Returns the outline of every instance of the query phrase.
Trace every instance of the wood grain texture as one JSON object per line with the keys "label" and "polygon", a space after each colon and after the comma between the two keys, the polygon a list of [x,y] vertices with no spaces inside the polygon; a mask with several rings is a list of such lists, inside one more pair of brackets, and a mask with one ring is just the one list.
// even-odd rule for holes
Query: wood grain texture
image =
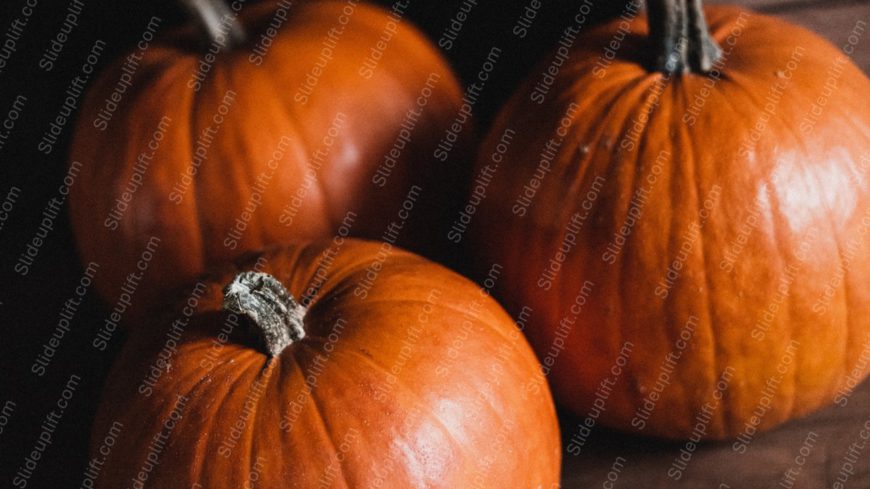
{"label": "wood grain texture", "polygon": [[[602,487],[618,456],[625,459],[613,487],[626,488],[744,488],[791,487],[798,489],[833,487],[846,463],[856,459],[843,487],[850,488],[870,488],[870,440],[860,438],[865,421],[870,427],[870,382],[866,382],[855,390],[844,407],[834,405],[803,419],[792,422],[772,431],[755,436],[743,454],[734,452],[732,442],[713,442],[701,444],[693,453],[679,481],[669,478],[668,472],[681,450],[687,448],[685,444],[634,437],[596,427],[579,455],[563,454],[563,487],[570,488]],[[563,446],[567,445],[582,419],[565,416],[561,419]],[[792,487],[787,484],[786,473],[791,470],[797,473]],[[805,461],[802,466],[797,459],[803,446]],[[864,435],[870,435],[870,429]]]}

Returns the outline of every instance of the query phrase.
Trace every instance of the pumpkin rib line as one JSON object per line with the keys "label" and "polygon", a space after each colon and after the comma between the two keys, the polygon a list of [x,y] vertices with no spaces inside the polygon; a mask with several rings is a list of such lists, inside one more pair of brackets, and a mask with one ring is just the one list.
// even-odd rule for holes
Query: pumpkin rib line
{"label": "pumpkin rib line", "polygon": [[277,359],[267,359],[259,369],[253,380],[251,387],[245,397],[245,403],[249,398],[254,384],[259,384],[263,390],[256,399],[253,410],[254,412],[247,430],[249,440],[247,444],[249,448],[247,452],[248,460],[244,465],[249,467],[249,474],[256,473],[255,465],[257,460],[258,444],[259,439],[257,427],[262,425],[261,419],[264,415],[264,410],[262,409],[263,397],[266,396],[271,383],[274,370],[281,368],[276,365]]}
{"label": "pumpkin rib line", "polygon": [[[431,418],[435,420],[450,441],[457,449],[461,453],[469,460],[474,459],[465,449],[463,444],[460,443],[442,420],[434,413],[429,409],[429,405],[420,396],[415,390],[408,387],[398,376],[394,376],[396,380],[395,384],[401,387],[407,393],[422,410],[431,414]],[[361,359],[377,371],[391,375],[389,371],[378,363],[364,355],[353,349],[344,348],[335,350],[332,356],[346,354]],[[303,345],[308,349],[317,353],[320,353],[310,345]],[[311,397],[314,397],[313,390]]]}
{"label": "pumpkin rib line", "polygon": [[[680,182],[679,173],[682,168],[681,164],[675,164],[673,154],[670,154],[670,178],[668,192],[669,209],[678,208],[680,203],[675,200],[675,196],[679,194],[676,188]],[[668,217],[664,242],[665,251],[663,255],[665,268],[669,265],[669,258],[672,254],[673,245],[677,220],[673,216],[674,212],[669,212]],[[679,333],[673,334],[669,319],[665,319],[662,323],[656,325],[656,328],[660,328],[664,336],[666,348],[672,348]],[[664,298],[662,306],[662,318],[672,318],[675,314],[675,293],[670,293]],[[672,99],[678,91],[671,85],[677,83],[677,77],[672,77],[665,89],[671,88],[670,93]],[[673,134],[671,130],[672,118],[670,114],[666,122],[669,136]],[[642,153],[641,149],[646,147],[648,138],[644,138],[638,148],[638,154]],[[681,383],[671,384],[668,388],[673,389],[683,388]],[[661,104],[661,100],[664,96],[664,91],[659,95]],[[669,104],[674,105],[674,101],[670,100]]]}
{"label": "pumpkin rib line", "polygon": [[[623,292],[619,289],[625,269],[625,257],[628,253],[629,241],[627,240],[619,256],[619,270],[616,282],[616,291],[618,316],[616,320],[616,327],[612,329],[618,334],[614,346],[614,352],[618,352],[621,345],[627,336],[623,325],[624,319]],[[635,152],[635,159],[631,162],[617,162],[613,165],[616,154],[611,153],[605,161],[609,170],[606,178],[618,178],[617,174],[620,165],[627,165],[631,163],[634,168],[632,180],[628,186],[631,191],[631,195],[634,195],[634,185],[637,180],[637,175],[640,171],[640,153],[646,138],[641,138]],[[630,84],[617,92],[609,109],[616,105],[620,99],[627,97],[630,92],[644,82],[651,83],[650,76],[644,74],[636,82]],[[640,382],[637,374],[632,369],[627,369],[622,372],[627,377],[625,385],[636,393],[640,393]],[[615,221],[616,227],[613,231],[609,231],[607,236],[611,236],[614,231],[619,228],[630,210],[631,204],[630,199],[620,219]],[[618,135],[622,136],[625,132],[625,128],[631,123],[632,118],[628,115],[620,124]],[[596,132],[596,138],[604,137],[604,128]],[[648,103],[632,114],[642,111],[649,111]],[[650,123],[650,117],[640,131],[641,135]],[[645,95],[649,89],[649,86],[645,86],[642,93]],[[594,144],[599,144],[600,139],[596,139]]]}
{"label": "pumpkin rib line", "polygon": [[[540,225],[536,224],[535,219],[522,219],[518,221],[514,219],[508,219],[508,222],[514,223],[520,235],[535,237],[540,236]],[[566,96],[568,103],[575,101],[579,98],[578,111],[582,113],[587,106],[592,104],[592,97],[579,97],[573,93],[578,91],[582,84],[578,82],[568,84],[566,91],[571,97]],[[559,280],[556,298],[559,313],[564,310],[564,304],[565,290],[569,284],[569,280]],[[522,256],[523,250],[521,246],[510,246],[508,250],[509,257],[504,261],[508,263],[519,263],[526,259]],[[617,89],[615,94],[609,99],[606,105],[609,108],[618,103],[621,97],[634,85],[631,85]],[[535,250],[544,249],[539,246],[530,246],[527,252],[536,254],[534,259],[539,262],[542,261],[537,257],[541,252]],[[533,275],[526,280],[532,284],[535,280],[535,275],[538,271],[531,272],[524,270],[519,274],[524,275]],[[540,139],[544,142],[534,145],[528,145],[531,147],[536,147],[545,148],[549,137]],[[597,144],[598,139],[604,130],[602,126],[594,134],[596,139],[593,140],[593,144]],[[615,165],[608,165],[607,168],[611,173],[616,171]],[[524,112],[519,114],[520,117],[525,118],[529,116],[529,113]],[[516,118],[518,114],[510,113],[508,120]],[[527,93],[530,88],[530,83],[526,83],[524,89]],[[534,214],[533,210],[538,207],[536,205],[529,210]],[[533,157],[537,159],[540,155],[540,151]],[[562,155],[564,148],[560,148],[559,154]],[[546,241],[545,246],[551,245],[550,241]],[[557,218],[552,222],[560,222]],[[546,134],[551,134],[556,131],[551,131]],[[590,100],[588,104],[583,102]],[[590,167],[592,159],[590,156]],[[563,208],[561,212],[566,212]],[[519,222],[518,226],[515,224]]]}
{"label": "pumpkin rib line", "polygon": [[[627,74],[626,78],[636,77],[636,79],[631,81],[624,87],[616,90],[616,92],[604,106],[597,110],[599,113],[606,114],[629,92],[645,82],[649,81],[646,76],[638,76],[634,74]],[[586,179],[586,175],[593,166],[594,158],[594,148],[589,148],[586,164],[578,163],[578,168],[577,175],[569,185],[567,195],[569,196],[578,191],[580,186]],[[587,134],[591,133],[592,137],[588,138],[584,138],[590,146],[601,140],[607,127],[603,124],[592,124],[587,129]],[[574,146],[573,151],[575,155],[582,150],[585,143],[582,141],[574,141]]]}
{"label": "pumpkin rib line", "polygon": [[[845,313],[845,327],[846,331],[843,357],[844,377],[849,374],[849,347],[851,340],[850,307],[848,281],[848,268],[842,250],[840,239],[840,234],[835,226],[835,213],[829,204],[826,195],[822,195],[823,206],[827,212],[826,220],[829,225],[837,251],[838,259],[840,265],[844,271],[844,275],[842,283],[842,289],[844,293]],[[805,142],[796,132],[792,126],[786,123],[784,125],[789,131],[793,139],[797,144],[805,146]],[[808,166],[805,160],[796,157],[796,162],[800,162],[805,169]],[[816,178],[820,188],[824,188],[823,183]],[[835,391],[836,385],[830,388]],[[794,365],[798,365],[797,358]],[[798,370],[796,366],[796,375]]]}
{"label": "pumpkin rib line", "polygon": [[[358,379],[356,379],[352,376],[347,374],[343,369],[334,369],[329,372],[335,375],[347,379],[349,384],[358,384]],[[334,359],[335,354],[339,354],[346,351],[352,353],[357,353],[353,350],[348,350],[341,348],[334,350],[332,354]],[[319,355],[321,352],[314,348],[309,344],[303,345],[303,347]],[[369,360],[377,369],[379,365],[370,359],[360,354],[359,356],[365,360]],[[351,476],[356,476],[357,475],[356,471],[348,470]],[[347,477],[344,478],[347,487],[355,487],[347,482]],[[371,448],[370,440],[367,440],[366,445]],[[364,418],[362,422],[367,425],[368,421]],[[386,369],[381,368],[382,371],[386,372]],[[342,470],[342,474],[344,474],[345,470]],[[359,481],[353,481],[358,484]],[[358,417],[356,421],[360,421]],[[358,479],[358,477],[354,477],[354,479]],[[361,447],[360,449],[365,449]]]}
{"label": "pumpkin rib line", "polygon": [[[204,375],[188,390],[187,389],[188,395],[191,399],[195,399],[194,393],[206,389],[207,385],[208,376]],[[196,451],[207,450],[208,444],[213,432],[212,430],[204,430],[205,439],[199,438]],[[203,464],[190,464],[196,467],[195,481],[201,481]],[[205,455],[201,458],[205,459]]]}
{"label": "pumpkin rib line", "polygon": [[[333,230],[338,228],[335,221],[330,196],[323,179],[320,175],[324,172],[322,167],[317,173],[314,179],[318,188],[323,196],[323,205],[325,213],[325,219],[331,232]],[[306,156],[305,170],[309,169],[311,157],[307,151]],[[294,115],[290,117],[294,119],[296,126],[301,126],[301,125]],[[304,140],[305,147],[309,148],[307,140]]]}
{"label": "pumpkin rib line", "polygon": [[[280,414],[282,418],[286,415],[288,409],[283,400],[297,398],[298,394],[306,388],[306,374],[297,358],[295,349],[304,348],[304,341],[309,338],[306,334],[306,338],[291,345],[278,357],[281,362],[279,375],[282,381],[277,383],[277,392],[276,397],[281,403],[280,410]],[[301,424],[301,411],[299,417],[294,420],[285,431],[285,435],[281,436],[282,448],[287,449],[286,445],[297,423]]]}
{"label": "pumpkin rib line", "polygon": [[[642,84],[651,82],[647,76],[639,76],[631,74],[626,77],[629,78],[637,76],[636,80],[631,80],[626,86],[616,90],[607,103],[598,111],[603,114],[609,113],[613,107],[617,105],[624,96]],[[580,190],[580,187],[586,180],[587,175],[594,165],[595,155],[594,148],[590,148],[586,157],[586,164],[579,163],[577,174],[568,186],[568,190],[564,198],[566,199]],[[587,128],[587,132],[592,134],[592,138],[583,138],[587,141],[590,141],[589,146],[592,146],[601,141],[607,128],[604,124],[597,125],[593,124],[590,132]],[[575,156],[581,151],[585,143],[582,141],[571,141],[574,143],[573,152]],[[569,217],[565,215],[570,211],[570,206],[561,206],[562,214],[557,222],[563,222]],[[625,127],[625,120],[621,126],[620,135]],[[562,240],[567,232],[567,225],[562,235]],[[610,165],[615,171],[615,165]]]}
{"label": "pumpkin rib line", "polygon": [[[302,146],[304,149],[305,160],[300,167],[303,177],[310,167],[311,149],[306,131],[294,112],[292,105],[287,106],[285,102],[285,109],[284,113],[286,118],[295,129],[302,142]],[[315,183],[322,195],[322,204],[326,222],[330,233],[338,227],[333,219],[333,211],[330,204],[330,199],[321,176],[323,170],[322,166],[315,174]],[[276,93],[282,93],[279,82],[274,77],[271,72],[267,70],[266,76]]]}
{"label": "pumpkin rib line", "polygon": [[[203,192],[202,185],[199,183],[200,179],[193,177],[191,185],[193,188],[192,195],[194,196],[193,209],[193,214],[196,220],[196,227],[199,231],[200,251],[200,255],[202,262],[200,269],[207,263],[211,261],[210,255],[206,241],[203,237],[206,230],[203,225],[204,220],[203,211],[200,204],[203,200],[202,196]],[[198,104],[201,96],[199,91],[194,90],[190,100],[189,115],[189,157],[188,174],[193,167],[198,128],[195,115],[197,111]],[[220,65],[216,68],[220,69]]]}
{"label": "pumpkin rib line", "polygon": [[[260,165],[255,167],[249,164],[236,166],[235,191],[243,197],[239,199],[241,205],[238,210],[239,216],[243,213],[260,183],[260,176],[269,175],[268,184],[264,185],[260,195],[261,199],[267,199],[267,196],[281,191],[281,189],[276,190],[276,182],[280,172],[280,166],[274,170],[268,168],[268,161],[273,161],[275,151],[282,151],[281,159],[275,163],[282,163],[291,151],[289,147],[285,150],[280,150],[285,134],[281,132],[281,136],[276,143],[274,136],[270,142],[269,155],[268,159],[259,161]],[[245,231],[246,236],[256,234],[256,247],[261,247],[270,242],[270,229],[260,221],[265,221],[264,209],[267,205],[268,200],[264,200],[262,204],[257,206],[251,214],[255,215],[259,209],[260,219],[251,218]],[[238,64],[229,64],[225,65],[225,75],[230,85],[236,79],[252,76],[238,68]],[[246,153],[254,153],[247,148],[256,145],[245,137],[237,141],[238,146]],[[262,73],[271,73],[268,69]],[[216,71],[214,79],[218,79]],[[240,65],[245,66],[247,62]]]}
{"label": "pumpkin rib line", "polygon": [[[350,487],[344,474],[344,466],[338,458],[338,451],[332,439],[331,433],[325,420],[322,414],[320,406],[315,398],[316,386],[310,389],[307,397],[311,402],[315,416],[319,421],[326,441],[333,453],[332,459],[338,460],[341,480],[345,482],[345,487]],[[308,375],[294,354],[284,355],[288,359],[295,371],[299,372],[303,381],[303,385],[306,385],[304,379]],[[309,345],[299,342],[294,345],[299,345],[313,351],[316,355],[321,353]]]}
{"label": "pumpkin rib line", "polygon": [[[681,161],[677,161],[673,154],[670,154],[670,178],[668,190],[670,212],[666,213],[668,215],[667,232],[665,243],[664,264],[666,272],[670,262],[670,258],[673,254],[674,243],[680,241],[676,228],[678,221],[673,210],[679,208],[682,203],[676,199],[680,192],[680,174],[684,167]],[[674,318],[676,314],[676,291],[667,294],[663,302],[662,309],[664,318]],[[670,320],[666,319],[665,323],[661,325],[667,340],[666,344],[668,349],[672,349],[680,333],[673,328]],[[674,137],[671,129],[673,122],[673,116],[671,115],[668,121],[668,131],[669,137]],[[675,385],[671,384],[667,387],[673,389],[683,389],[681,382]],[[671,92],[671,98],[676,96],[678,90],[674,88]],[[672,75],[672,83],[676,83],[677,75]],[[671,99],[670,104],[674,105],[675,101]],[[673,147],[680,148],[679,144]],[[683,428],[677,427],[680,432]]]}
{"label": "pumpkin rib line", "polygon": [[[339,279],[328,290],[333,294],[337,296],[352,295],[351,289],[356,287],[358,283],[358,275],[364,275],[367,269],[371,267],[372,260],[360,260],[347,266],[339,272],[333,271],[334,275],[344,277]],[[394,247],[392,253],[385,264],[389,264],[391,268],[395,270],[392,274],[386,276],[391,277],[407,273],[411,268],[410,273],[413,274],[413,269],[418,267],[421,263],[421,259],[401,249]],[[366,299],[362,300],[366,303],[392,302],[393,299]],[[381,241],[367,241],[373,244],[380,245]],[[420,299],[408,299],[412,301],[426,302]],[[379,274],[379,278],[384,276]]]}
{"label": "pumpkin rib line", "polygon": [[[627,85],[614,90],[602,112],[606,114],[623,99],[627,94],[647,80],[645,76],[640,76],[636,80],[630,81]],[[565,275],[563,273],[559,283],[557,299],[558,303],[558,311],[566,311],[564,306],[567,286],[572,282],[564,279]],[[607,130],[606,126],[603,124],[594,126],[592,144],[597,146]],[[606,178],[611,178],[618,170],[618,165],[607,165],[605,169]],[[530,236],[537,236],[540,234],[534,230],[530,233],[529,228],[535,225],[531,219],[525,222],[526,231],[523,235]],[[584,178],[578,177],[571,183],[568,194],[572,193],[574,186],[580,184]],[[594,152],[590,150],[589,162],[586,170],[594,165]],[[567,225],[563,230],[560,240],[554,243],[561,243],[567,233]],[[628,122],[627,118],[620,126],[618,133],[622,135],[622,130]],[[523,253],[523,247],[512,247],[518,255]],[[611,161],[611,154],[601,160],[606,162]],[[564,214],[568,206],[564,206],[562,211]],[[590,221],[594,220],[594,216],[590,216]],[[572,295],[577,293],[571,290]],[[614,344],[619,345],[619,340]],[[580,145],[576,146],[579,150]]]}
{"label": "pumpkin rib line", "polygon": [[[705,299],[708,317],[713,356],[711,366],[710,386],[714,389],[719,375],[720,358],[725,357],[724,352],[720,351],[721,343],[716,326],[715,312],[715,306],[712,298],[714,297],[712,283],[708,266],[709,261],[703,230],[703,224],[700,220],[696,220],[700,227],[698,234],[701,249],[702,269],[704,274],[705,292]],[[679,124],[684,138],[684,143],[690,147],[687,153],[694,161],[695,201],[696,216],[703,205],[701,189],[701,168],[700,159],[696,154],[696,148],[692,141],[691,135],[687,134],[688,129],[684,124]],[[723,428],[727,430],[724,409],[719,409],[719,418]],[[681,95],[685,95],[685,92],[681,91]]]}
{"label": "pumpkin rib line", "polygon": [[[745,75],[735,72],[738,76],[733,75],[728,80],[731,84],[743,94],[745,98],[749,100],[749,104],[756,110],[748,111],[746,112],[750,115],[755,115],[759,112],[763,112],[763,103],[758,100],[751,90],[747,89],[744,85],[744,81],[740,79]],[[733,108],[740,104],[722,104]],[[770,125],[766,126],[770,128]]]}
{"label": "pumpkin rib line", "polygon": [[[647,144],[646,137],[642,137],[635,151],[633,162],[634,170],[631,183],[627,186],[631,191],[625,211],[620,220],[616,221],[617,226],[621,226],[631,208],[631,199],[637,190],[635,186],[640,179],[639,175],[642,169],[640,154]],[[616,352],[627,336],[625,333],[625,310],[632,310],[631,306],[626,308],[624,304],[627,294],[620,290],[618,294],[619,316],[617,323],[618,340],[615,344]],[[627,240],[619,256],[619,266],[616,283],[622,285],[626,272],[627,258],[631,244],[630,240]],[[642,111],[647,113],[647,121],[638,133],[644,135],[651,122],[653,112],[647,103],[638,112]],[[641,394],[641,383],[639,375],[629,371],[632,388],[636,393]],[[631,121],[631,116],[627,116],[623,122],[620,134]],[[643,92],[645,97],[650,87],[646,87]],[[635,233],[640,231],[635,229]]]}
{"label": "pumpkin rib line", "polygon": [[[652,106],[653,101],[649,96],[650,90],[652,90],[659,79],[657,74],[653,76],[645,75],[640,80],[647,82],[647,86],[642,89],[643,105],[638,109],[627,114],[621,125],[618,135],[622,136],[626,132],[625,128],[634,120],[632,116],[642,112],[647,113],[646,122],[637,132],[642,136],[637,143],[631,163],[634,168],[631,181],[627,186],[631,191],[629,199],[624,212],[619,220],[615,221],[617,228],[623,223],[631,208],[631,201],[636,191],[636,184],[642,179],[639,175],[642,169],[641,155],[648,144],[646,130],[651,124],[657,108]],[[628,335],[625,334],[625,316],[624,311],[631,310],[631,306],[625,307],[624,303],[628,295],[621,290],[616,294],[619,298],[618,303],[619,316],[616,322],[617,326],[618,340],[614,343],[615,351],[619,350],[621,344]],[[619,256],[619,268],[616,283],[621,285],[626,274],[627,264],[627,258],[632,240],[627,240]],[[641,394],[639,375],[632,370],[627,370],[623,372],[628,374],[630,383],[635,393]],[[661,95],[660,93],[658,107],[661,107]],[[629,161],[624,161],[620,164],[627,165]],[[638,229],[634,229],[634,233],[640,232]],[[613,171],[619,171],[615,167]],[[642,212],[640,219],[644,217]],[[622,93],[627,95],[627,91]]]}
{"label": "pumpkin rib line", "polygon": [[[485,320],[482,314],[475,315],[469,310],[464,310],[447,303],[449,301],[442,297],[435,308],[442,308],[449,312],[460,314],[463,318],[467,318],[477,325],[484,325],[490,330],[495,332],[498,336],[507,341],[512,341],[507,332],[503,331],[499,328],[492,326],[491,322]],[[425,305],[430,304],[427,300],[421,299],[382,299],[375,302],[396,304],[399,303],[405,303]],[[367,298],[365,303],[355,303],[345,304],[341,307],[365,307],[374,302],[370,302]]]}
{"label": "pumpkin rib line", "polygon": [[[184,389],[187,393],[186,396],[191,399],[195,399],[194,393],[206,388],[208,377],[204,375],[201,375],[198,380],[195,381],[191,387]],[[194,452],[207,451],[208,442],[213,432],[210,430],[206,430],[205,436],[205,440],[199,439]],[[200,477],[202,466],[201,464],[191,464],[197,467],[197,470],[195,480],[200,481]],[[182,421],[189,418],[188,416],[182,416]],[[207,458],[204,454],[202,457],[203,460]],[[195,452],[195,456],[200,454]]]}
{"label": "pumpkin rib line", "polygon": [[[235,365],[225,361],[222,365],[227,368],[221,373],[229,377],[220,386],[226,386],[220,401],[215,403],[217,407],[214,411],[214,419],[228,419],[228,413],[224,412],[230,404],[235,404],[231,400],[241,395],[245,400],[248,394],[235,393],[241,388],[247,372],[252,365],[256,364],[258,360],[256,356],[251,356],[250,361],[244,365],[239,364]],[[209,430],[209,437],[216,433],[212,430]],[[238,417],[237,413],[233,418],[229,418],[234,419]]]}
{"label": "pumpkin rib line", "polygon": [[[800,373],[799,362],[800,347],[798,347],[794,355],[792,381],[794,392],[786,420],[792,417],[798,404],[795,399],[802,391],[797,388],[798,384],[798,377]],[[784,129],[791,135],[793,140],[800,146],[806,146],[805,142],[795,131],[790,122],[784,119],[781,111],[776,111],[774,115],[781,123],[779,127]],[[828,206],[826,201],[823,195],[823,202],[825,207],[828,212],[828,217],[834,233],[834,240],[837,247],[839,261],[842,260],[838,238],[838,235],[833,228],[833,213]],[[791,319],[793,315],[791,310],[795,305],[790,292],[788,295],[788,304],[790,331],[790,343],[794,338],[794,332],[795,328]],[[846,351],[848,351],[848,315],[847,322]],[[797,164],[801,164],[805,162],[799,158],[795,158]],[[848,361],[848,357],[844,354],[844,364]],[[807,171],[802,171],[803,176],[807,174]],[[807,165],[803,164],[801,169],[803,170]],[[771,182],[773,186],[776,182]]]}
{"label": "pumpkin rib line", "polygon": [[[783,251],[782,246],[783,240],[777,222],[779,216],[781,216],[779,202],[773,190],[773,183],[771,180],[768,185],[770,171],[765,177],[765,189],[771,205],[770,215],[771,227],[776,249],[781,262],[780,269],[784,269],[787,263],[787,254]],[[757,100],[750,90],[743,86],[743,82],[737,77],[732,76],[731,81],[733,86],[737,88],[758,112],[763,111],[763,104]],[[791,317],[792,300],[790,294],[787,297],[787,302],[786,313]],[[793,397],[786,412],[790,415],[793,409]],[[789,344],[791,341],[793,332],[789,331]],[[725,104],[728,105],[737,106],[740,104]],[[791,325],[790,321],[786,321],[789,325],[791,331]]]}
{"label": "pumpkin rib line", "polygon": [[[353,349],[345,349],[341,350],[336,350],[356,356],[372,364],[377,369],[389,375],[392,375],[385,367],[376,362],[372,359],[364,355]],[[321,336],[306,336],[299,344],[310,350],[314,350],[310,343],[314,342],[326,344],[328,340]],[[500,335],[507,340],[512,342],[513,350],[516,351],[522,346],[522,343],[519,344],[515,341]],[[425,303],[424,301],[402,300],[397,301],[382,301],[385,302],[420,302]],[[456,309],[450,309],[451,312],[462,312]],[[476,324],[484,323],[484,321],[477,320]],[[402,387],[410,392],[412,390],[405,386]],[[308,344],[304,343],[309,339],[313,340]],[[491,330],[495,330],[495,328],[490,327]],[[426,404],[419,400],[425,406]],[[493,413],[497,415],[499,413]]]}
{"label": "pumpkin rib line", "polygon": [[[778,253],[781,257],[782,264],[781,269],[784,270],[788,264],[788,257],[782,247],[784,242],[781,238],[781,231],[779,230],[778,217],[782,216],[781,208],[778,196],[774,186],[775,182],[772,179],[766,188],[771,202],[772,223],[772,227],[777,244]],[[790,345],[793,339],[794,327],[791,321],[793,313],[793,300],[790,294],[786,294],[786,304],[785,311],[787,315],[785,323],[788,325],[788,344]],[[790,397],[784,420],[790,418],[794,410],[794,396],[798,392],[795,388],[797,379],[797,358],[793,359],[792,378],[792,388],[796,393]],[[781,398],[783,392],[779,392]]]}
{"label": "pumpkin rib line", "polygon": [[[739,109],[744,107],[744,104],[734,103],[728,103],[729,94],[723,87],[732,87],[752,103],[748,105],[758,106],[750,91],[743,87],[739,80],[741,75],[738,72],[736,77],[726,70],[723,70],[721,87],[718,91],[721,97],[725,97],[727,100],[717,106],[730,109],[730,111],[738,119],[749,118],[753,112]],[[734,423],[735,418],[739,419],[740,415],[735,413],[730,407],[735,404],[739,405],[741,400],[745,395],[738,396],[733,394],[734,390],[728,388],[723,393],[723,399],[734,399],[729,404],[728,410],[723,405],[723,416],[727,423],[728,431],[731,432],[731,427]]]}
{"label": "pumpkin rib line", "polygon": [[[317,254],[308,267],[304,275],[303,286],[300,293],[293,295],[302,303],[308,302],[308,312],[306,317],[311,315],[315,309],[320,310],[324,295],[332,295],[338,297],[346,293],[341,287],[350,278],[340,278],[357,273],[357,269],[362,270],[368,265],[365,261],[357,265],[352,261],[350,265],[337,259],[341,254],[341,249],[331,244]],[[314,284],[319,268],[327,265],[326,278],[318,284]],[[335,251],[331,265],[324,263],[325,259],[324,253],[328,250]],[[293,270],[292,276],[302,272],[298,270]],[[306,248],[313,248],[309,242]]]}
{"label": "pumpkin rib line", "polygon": [[344,463],[339,457],[339,451],[334,442],[331,431],[322,410],[321,405],[317,400],[316,387],[310,391],[310,395],[308,396],[312,403],[314,408],[313,410],[323,428],[324,436],[333,453],[330,462],[337,461],[340,474],[340,479],[344,482],[344,486],[348,488],[351,487],[345,474],[345,468]]}
{"label": "pumpkin rib line", "polygon": [[[430,413],[432,419],[434,419],[458,451],[464,455],[466,460],[476,460],[476,457],[466,451],[465,445],[459,442],[456,437],[436,413],[431,410],[429,404],[413,389],[407,386],[407,384],[396,375],[396,385],[401,386],[401,388],[413,398],[415,403],[426,412]],[[378,370],[389,375],[393,375],[387,369],[373,360],[353,349],[348,349],[344,349],[338,350],[334,353],[344,353],[362,359]],[[488,402],[483,404],[487,406],[496,417],[501,417],[500,413],[495,410]]]}
{"label": "pumpkin rib line", "polygon": [[[844,294],[845,318],[845,330],[846,328],[844,351],[844,368],[843,379],[849,375],[850,371],[849,365],[850,361],[849,353],[852,333],[852,327],[850,319],[851,313],[850,301],[849,297],[851,289],[848,284],[849,280],[849,268],[846,263],[842,250],[839,238],[834,239],[837,249],[840,265],[844,272],[842,289]],[[837,386],[833,386],[835,389]]]}

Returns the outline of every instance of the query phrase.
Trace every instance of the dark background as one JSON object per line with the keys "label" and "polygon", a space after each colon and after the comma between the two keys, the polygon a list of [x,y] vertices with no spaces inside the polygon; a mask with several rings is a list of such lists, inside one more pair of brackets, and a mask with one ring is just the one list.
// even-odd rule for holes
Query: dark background
{"label": "dark background", "polygon": [[[42,422],[73,372],[83,378],[28,487],[79,487],[88,459],[89,430],[108,368],[124,337],[117,333],[108,351],[99,354],[89,344],[108,313],[91,289],[44,377],[37,377],[28,370],[57,323],[64,300],[71,297],[82,272],[64,208],[29,274],[23,277],[12,270],[16,260],[35,233],[46,201],[55,195],[67,166],[66,156],[73,123],[69,122],[50,156],[37,151],[37,143],[62,104],[64,92],[97,38],[108,44],[100,59],[100,68],[121,55],[138,40],[152,14],[164,19],[161,29],[184,22],[185,14],[173,1],[122,2],[103,0],[83,0],[86,7],[52,71],[44,72],[36,63],[60,27],[69,1],[40,0],[6,68],[0,74],[0,121],[4,120],[14,98],[21,93],[29,99],[6,144],[0,151],[0,202],[13,185],[23,190],[0,233],[0,408],[10,399],[17,405],[0,433],[0,487],[11,487],[12,477],[36,442]],[[757,438],[745,456],[733,455],[728,444],[707,444],[697,451],[680,487],[717,487],[723,482],[733,487],[773,487],[791,464],[808,431],[819,433],[819,439],[795,487],[823,487],[833,482],[845,451],[870,413],[870,385],[865,383],[853,396],[846,408],[832,407]],[[578,2],[564,0],[546,1],[527,38],[520,43],[510,32],[527,1],[479,0],[451,51],[444,53],[462,78],[470,81],[493,44],[501,47],[508,61],[499,63],[475,112],[481,135],[502,102],[559,35]],[[564,453],[564,486],[569,487],[601,487],[617,455],[627,459],[615,487],[672,487],[665,474],[680,445],[622,435],[598,427],[580,457]],[[809,26],[841,45],[858,18],[870,21],[870,3],[851,1],[814,1],[743,0],[746,4]],[[413,0],[406,16],[437,40],[462,1]],[[0,44],[13,19],[19,17],[24,0],[0,1]],[[870,452],[863,457],[848,487],[870,487]],[[598,0],[594,16],[599,20],[618,15],[623,2]],[[870,72],[870,34],[857,47],[856,62]],[[562,432],[570,435],[579,420],[563,415]]]}

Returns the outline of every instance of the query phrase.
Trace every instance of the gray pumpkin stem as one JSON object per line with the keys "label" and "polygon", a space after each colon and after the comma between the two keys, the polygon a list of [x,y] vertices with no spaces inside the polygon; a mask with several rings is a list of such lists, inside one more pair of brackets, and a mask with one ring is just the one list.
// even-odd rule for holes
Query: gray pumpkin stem
{"label": "gray pumpkin stem", "polygon": [[182,5],[198,23],[211,44],[221,44],[221,49],[230,49],[245,43],[246,33],[237,19],[236,13],[222,0],[179,0]]}
{"label": "gray pumpkin stem", "polygon": [[712,38],[703,11],[702,0],[647,0],[647,11],[650,33],[649,37],[654,54],[652,69],[669,74],[691,72],[701,74],[709,72],[721,55],[721,49]]}
{"label": "gray pumpkin stem", "polygon": [[253,332],[259,337],[266,349],[266,353],[272,357],[276,357],[289,345],[304,338],[304,317],[307,309],[297,302],[278,279],[266,273],[247,271],[238,274],[224,289],[223,310],[248,317],[255,326]]}

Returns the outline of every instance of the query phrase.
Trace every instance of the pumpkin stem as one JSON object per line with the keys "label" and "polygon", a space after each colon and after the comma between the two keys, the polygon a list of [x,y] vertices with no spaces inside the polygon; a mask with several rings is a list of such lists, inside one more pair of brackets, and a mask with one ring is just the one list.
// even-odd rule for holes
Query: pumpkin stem
{"label": "pumpkin stem", "polygon": [[295,341],[301,340],[305,335],[303,324],[306,308],[297,302],[278,279],[266,273],[247,271],[238,274],[224,289],[223,310],[246,316],[250,319],[255,327],[252,332],[257,336],[268,354],[272,357],[278,356],[284,349]]}
{"label": "pumpkin stem", "polygon": [[721,50],[711,36],[703,13],[702,0],[647,0],[647,5],[651,44],[655,54],[653,61],[653,69],[668,74],[691,72],[701,74],[709,72],[721,54]]}
{"label": "pumpkin stem", "polygon": [[244,43],[246,35],[241,25],[238,21],[236,13],[222,0],[181,0],[181,3],[197,21],[207,37],[210,44],[215,44],[223,48],[229,49]]}

